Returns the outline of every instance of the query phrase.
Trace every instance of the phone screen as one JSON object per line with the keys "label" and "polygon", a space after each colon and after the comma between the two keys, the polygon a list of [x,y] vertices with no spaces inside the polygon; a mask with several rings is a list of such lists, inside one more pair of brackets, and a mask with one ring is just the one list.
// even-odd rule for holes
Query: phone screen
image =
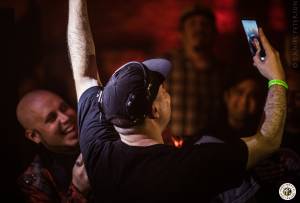
{"label": "phone screen", "polygon": [[258,28],[257,24],[255,20],[242,20],[242,23],[245,33],[247,37],[248,42],[252,56],[255,56],[257,50],[254,41],[254,39],[257,39],[259,43],[259,45],[261,49],[260,53],[259,53],[261,61],[264,61],[266,56],[265,51],[261,43],[258,33]]}

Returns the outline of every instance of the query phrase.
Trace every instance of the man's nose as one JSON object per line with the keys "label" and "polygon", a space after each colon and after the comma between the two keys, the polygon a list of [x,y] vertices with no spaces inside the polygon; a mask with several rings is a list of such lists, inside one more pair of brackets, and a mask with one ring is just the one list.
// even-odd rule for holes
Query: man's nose
{"label": "man's nose", "polygon": [[193,29],[198,32],[201,32],[206,29],[205,26],[201,21],[197,21],[194,25]]}
{"label": "man's nose", "polygon": [[248,101],[247,97],[243,95],[244,96],[241,96],[239,103],[240,110],[241,109],[243,110],[248,107],[247,106]]}
{"label": "man's nose", "polygon": [[64,123],[68,122],[70,117],[66,114],[62,112],[57,113],[59,114],[59,118],[61,123]]}

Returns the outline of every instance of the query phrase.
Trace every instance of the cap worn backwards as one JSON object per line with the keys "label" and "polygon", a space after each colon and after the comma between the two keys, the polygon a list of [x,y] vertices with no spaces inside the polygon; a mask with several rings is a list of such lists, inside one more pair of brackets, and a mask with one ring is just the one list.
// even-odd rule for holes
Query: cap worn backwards
{"label": "cap worn backwards", "polygon": [[165,59],[151,59],[143,62],[132,61],[125,64],[115,71],[104,88],[102,94],[102,101],[101,106],[105,116],[111,123],[119,127],[126,128],[134,126],[138,124],[145,119],[145,118],[150,111],[152,103],[156,97],[160,86],[166,78],[170,71],[171,67],[171,63]]}

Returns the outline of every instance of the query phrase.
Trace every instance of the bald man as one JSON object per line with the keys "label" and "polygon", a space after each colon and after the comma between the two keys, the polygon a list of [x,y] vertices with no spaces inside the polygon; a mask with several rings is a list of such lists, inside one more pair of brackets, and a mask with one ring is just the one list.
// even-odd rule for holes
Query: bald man
{"label": "bald man", "polygon": [[38,152],[35,158],[26,170],[20,177],[18,181],[21,188],[29,202],[87,202],[87,194],[90,188],[82,158],[80,154],[79,149],[76,119],[76,112],[59,96],[51,92],[43,90],[36,90],[25,95],[20,101],[17,107],[17,116],[18,120],[25,130],[25,137],[39,145]]}

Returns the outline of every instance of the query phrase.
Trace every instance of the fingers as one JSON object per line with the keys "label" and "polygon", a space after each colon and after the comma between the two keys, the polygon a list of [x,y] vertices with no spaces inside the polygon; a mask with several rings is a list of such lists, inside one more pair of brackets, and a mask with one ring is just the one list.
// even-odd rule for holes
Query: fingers
{"label": "fingers", "polygon": [[262,45],[267,53],[271,53],[273,50],[273,48],[266,37],[262,29],[263,28],[259,28],[259,35]]}
{"label": "fingers", "polygon": [[262,29],[263,28],[259,28],[259,32],[260,38],[264,48],[266,49],[264,50],[268,49],[274,53],[277,55],[275,56],[279,56],[279,52],[274,48],[273,47],[269,42],[269,41],[266,37]]}
{"label": "fingers", "polygon": [[252,41],[254,41],[254,45],[258,53],[262,50],[261,49],[259,42],[257,38],[253,38],[255,39]]}
{"label": "fingers", "polygon": [[257,49],[255,56],[253,58],[253,65],[257,67],[258,67],[262,64],[262,60],[261,62],[260,57],[259,52],[260,54],[260,49]]}
{"label": "fingers", "polygon": [[83,161],[82,154],[80,154],[77,159],[75,164],[77,165],[75,166],[82,166],[83,165]]}
{"label": "fingers", "polygon": [[83,159],[82,158],[82,154],[81,152],[77,159],[78,160],[82,161]]}

